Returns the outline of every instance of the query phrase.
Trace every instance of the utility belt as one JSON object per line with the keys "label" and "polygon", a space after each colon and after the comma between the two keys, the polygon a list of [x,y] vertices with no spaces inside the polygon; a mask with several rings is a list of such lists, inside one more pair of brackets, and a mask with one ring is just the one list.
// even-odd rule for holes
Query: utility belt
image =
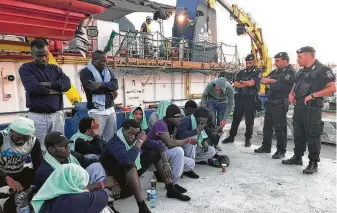
{"label": "utility belt", "polygon": [[281,105],[281,104],[283,105],[287,104],[288,106],[288,98],[281,98],[279,99],[269,99],[265,101],[266,104],[270,106]]}

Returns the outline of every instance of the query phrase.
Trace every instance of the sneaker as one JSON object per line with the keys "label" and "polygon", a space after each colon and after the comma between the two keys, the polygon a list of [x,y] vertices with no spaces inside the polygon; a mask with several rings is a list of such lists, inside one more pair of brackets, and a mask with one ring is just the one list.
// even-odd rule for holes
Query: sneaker
{"label": "sneaker", "polygon": [[234,141],[234,137],[228,136],[230,137],[228,137],[221,142],[223,143],[233,143]]}
{"label": "sneaker", "polygon": [[279,159],[285,157],[285,152],[279,151],[277,151],[272,157],[272,159]]}
{"label": "sneaker", "polygon": [[266,148],[262,146],[256,149],[254,149],[254,152],[257,153],[271,153],[271,148]]}
{"label": "sneaker", "polygon": [[194,171],[190,171],[188,172],[184,172],[184,175],[193,179],[198,179],[199,177]]}
{"label": "sneaker", "polygon": [[297,158],[295,155],[291,158],[286,160],[282,160],[282,163],[288,165],[303,165],[303,163],[302,158]]}

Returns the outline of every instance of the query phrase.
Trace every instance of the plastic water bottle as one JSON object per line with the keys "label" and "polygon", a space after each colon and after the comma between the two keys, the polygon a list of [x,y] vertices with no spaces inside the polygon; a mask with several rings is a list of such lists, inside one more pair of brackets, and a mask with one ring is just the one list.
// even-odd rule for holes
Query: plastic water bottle
{"label": "plastic water bottle", "polygon": [[150,193],[150,206],[151,208],[155,208],[156,206],[156,201],[157,197],[156,195],[156,191],[154,187],[152,187]]}
{"label": "plastic water bottle", "polygon": [[30,209],[28,204],[28,200],[27,193],[24,191],[20,192],[18,192],[16,193],[14,198],[15,200],[16,208],[16,212],[19,213],[30,213]]}

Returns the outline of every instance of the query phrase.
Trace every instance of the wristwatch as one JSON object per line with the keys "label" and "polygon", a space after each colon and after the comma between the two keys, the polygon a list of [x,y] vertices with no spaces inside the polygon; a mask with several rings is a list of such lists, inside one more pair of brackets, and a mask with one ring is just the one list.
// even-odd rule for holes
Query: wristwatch
{"label": "wristwatch", "polygon": [[312,94],[310,95],[312,99],[315,99],[315,96]]}

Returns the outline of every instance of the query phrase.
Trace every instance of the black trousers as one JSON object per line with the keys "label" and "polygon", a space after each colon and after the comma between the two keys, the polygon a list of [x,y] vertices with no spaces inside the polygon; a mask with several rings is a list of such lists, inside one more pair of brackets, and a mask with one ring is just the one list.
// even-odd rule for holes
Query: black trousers
{"label": "black trousers", "polygon": [[233,120],[230,131],[230,135],[231,137],[235,137],[237,135],[237,131],[241,121],[243,117],[243,115],[245,115],[245,119],[246,127],[245,137],[249,139],[252,137],[253,131],[255,112],[255,103],[256,95],[249,95],[245,96],[236,94],[235,97],[235,104],[233,116]]}
{"label": "black trousers", "polygon": [[274,130],[275,128],[275,132],[277,140],[277,151],[284,152],[286,152],[287,142],[287,116],[286,116],[288,109],[288,103],[285,101],[280,101],[280,103],[278,103],[274,104],[272,100],[266,102],[266,109],[264,121],[263,134],[263,139],[262,146],[267,149],[270,149],[272,144],[272,139]]}
{"label": "black trousers", "polygon": [[[133,195],[132,189],[127,185],[125,176],[131,169],[135,167],[136,166],[120,166],[118,170],[114,173],[113,174],[109,174],[116,178],[117,182],[118,182],[121,189],[120,198],[125,198],[129,197]],[[138,176],[140,176],[145,173],[152,164],[157,164],[160,159],[160,155],[155,151],[145,151],[140,157],[140,161],[142,168],[137,171],[138,172]]]}
{"label": "black trousers", "polygon": [[[23,186],[24,190],[28,189],[33,183],[35,177],[35,173],[33,169],[25,167],[21,172],[8,175]],[[14,199],[14,195],[12,195],[5,201],[4,205],[4,209],[3,207],[5,213],[16,213],[16,205]],[[0,187],[7,186],[6,182],[1,182],[0,185]]]}
{"label": "black trousers", "polygon": [[311,161],[320,161],[319,157],[321,148],[321,140],[320,136],[321,136],[323,132],[323,128],[324,124],[321,119],[322,115],[322,108],[319,106],[311,106],[311,104],[307,105],[307,106],[303,104],[299,105],[295,105],[294,113],[293,118],[294,136],[294,140],[295,146],[294,151],[295,155],[299,158],[303,157],[307,145],[308,143],[309,156],[308,156]]}

